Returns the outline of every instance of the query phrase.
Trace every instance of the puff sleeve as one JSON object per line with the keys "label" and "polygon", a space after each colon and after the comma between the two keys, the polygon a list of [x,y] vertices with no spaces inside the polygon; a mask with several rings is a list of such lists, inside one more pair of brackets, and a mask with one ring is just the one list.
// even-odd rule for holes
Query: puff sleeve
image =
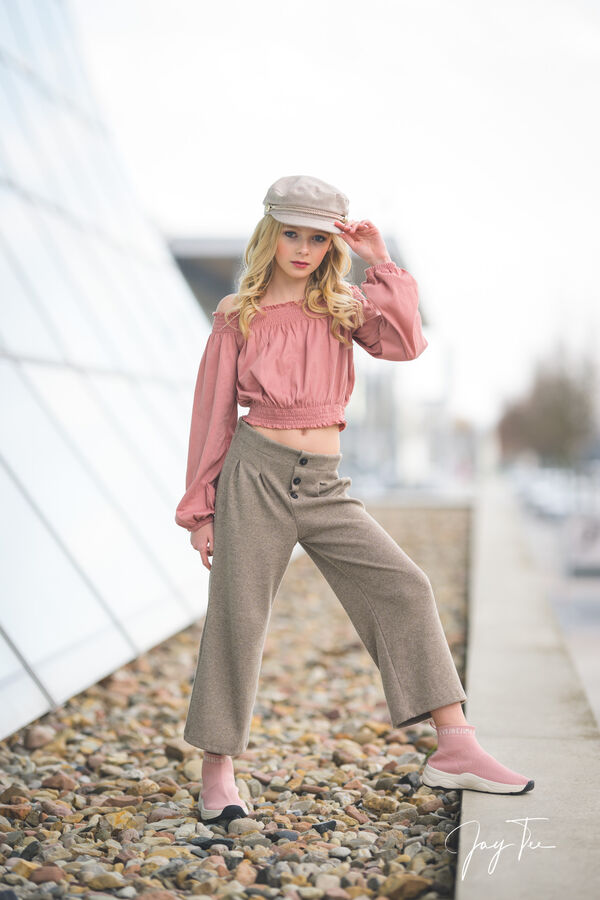
{"label": "puff sleeve", "polygon": [[418,305],[419,299],[417,282],[409,272],[392,262],[384,262],[368,267],[365,271],[366,277],[359,288],[352,284],[354,296],[362,302],[366,321],[352,333],[353,340],[361,346],[372,356],[388,360],[402,361],[417,358],[429,344],[422,333],[422,324]]}
{"label": "puff sleeve", "polygon": [[237,423],[237,362],[239,354],[238,329],[231,324],[232,319],[226,326],[224,313],[214,312],[213,328],[209,336],[199,366],[193,400],[186,475],[186,492],[177,506],[175,520],[177,524],[194,532],[214,518],[216,484]]}

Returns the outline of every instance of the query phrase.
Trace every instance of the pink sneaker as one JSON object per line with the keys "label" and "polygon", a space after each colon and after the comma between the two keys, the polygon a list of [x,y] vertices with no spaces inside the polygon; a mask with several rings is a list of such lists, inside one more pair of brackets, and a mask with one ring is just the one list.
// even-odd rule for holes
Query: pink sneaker
{"label": "pink sneaker", "polygon": [[504,766],[482,748],[475,737],[475,725],[446,725],[437,727],[431,717],[428,722],[438,733],[438,748],[428,759],[421,775],[422,783],[428,786],[450,789],[466,789],[494,793],[521,794],[532,790],[535,784],[533,780]]}

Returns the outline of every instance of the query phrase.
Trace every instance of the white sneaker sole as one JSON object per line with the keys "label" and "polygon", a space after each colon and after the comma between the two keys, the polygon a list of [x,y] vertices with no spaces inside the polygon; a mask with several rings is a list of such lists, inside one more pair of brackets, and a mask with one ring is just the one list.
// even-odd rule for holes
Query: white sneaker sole
{"label": "white sneaker sole", "polygon": [[521,794],[532,790],[534,786],[534,781],[530,780],[525,784],[508,784],[483,778],[470,772],[455,774],[439,770],[427,763],[424,768],[421,778],[423,784],[432,787],[439,787],[449,789],[464,789],[495,793]]}

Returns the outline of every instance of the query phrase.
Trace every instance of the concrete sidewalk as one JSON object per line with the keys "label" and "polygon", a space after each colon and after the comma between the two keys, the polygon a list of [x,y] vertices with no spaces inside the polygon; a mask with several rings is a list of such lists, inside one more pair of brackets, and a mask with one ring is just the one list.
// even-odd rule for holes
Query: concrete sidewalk
{"label": "concrete sidewalk", "polygon": [[554,575],[539,570],[523,539],[523,515],[507,481],[500,475],[484,475],[475,499],[472,542],[465,716],[477,727],[476,736],[484,748],[509,767],[535,779],[535,788],[527,794],[511,796],[462,791],[463,798],[455,897],[459,900],[534,898],[596,898],[600,896],[600,855],[598,851],[600,784],[600,732],[564,642],[548,596]]}

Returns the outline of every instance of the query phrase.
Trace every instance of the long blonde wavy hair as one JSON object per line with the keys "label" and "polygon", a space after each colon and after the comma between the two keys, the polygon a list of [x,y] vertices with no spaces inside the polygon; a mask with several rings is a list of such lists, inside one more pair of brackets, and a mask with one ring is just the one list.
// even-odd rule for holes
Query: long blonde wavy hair
{"label": "long blonde wavy hair", "polygon": [[[339,235],[332,233],[332,242],[319,267],[309,277],[306,285],[303,307],[306,314],[318,316],[331,316],[330,331],[335,338],[346,345],[351,345],[351,341],[346,338],[342,329],[355,329],[364,323],[364,314],[362,305],[353,295],[350,284],[343,279],[351,268],[351,257],[347,245]],[[225,314],[225,321],[229,322],[228,315],[239,315],[238,326],[246,341],[249,336],[251,322],[255,315],[268,315],[258,306],[270,282],[275,266],[275,256],[278,240],[282,230],[292,227],[276,220],[268,213],[257,224],[244,252],[242,271],[238,278],[237,302]]]}

